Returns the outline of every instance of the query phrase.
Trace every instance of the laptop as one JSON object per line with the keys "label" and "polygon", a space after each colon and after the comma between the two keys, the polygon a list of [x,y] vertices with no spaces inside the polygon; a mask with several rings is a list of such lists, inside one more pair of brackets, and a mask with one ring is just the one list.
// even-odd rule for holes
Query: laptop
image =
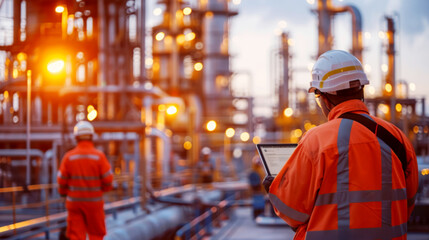
{"label": "laptop", "polygon": [[275,177],[277,175],[288,160],[296,148],[298,144],[256,144],[257,149],[263,164],[265,170],[267,175]]}

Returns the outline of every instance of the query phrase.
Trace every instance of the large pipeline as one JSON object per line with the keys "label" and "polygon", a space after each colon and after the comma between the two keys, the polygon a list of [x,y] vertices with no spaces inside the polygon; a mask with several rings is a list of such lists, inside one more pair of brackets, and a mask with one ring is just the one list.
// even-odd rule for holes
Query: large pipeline
{"label": "large pipeline", "polygon": [[203,207],[213,205],[213,202],[218,201],[222,198],[222,191],[201,192],[201,191],[185,193],[182,198],[165,196],[163,197],[157,197],[148,187],[148,191],[154,201],[170,204],[170,206],[160,210],[155,211],[147,215],[138,217],[134,220],[127,222],[122,225],[118,225],[107,234],[104,239],[107,240],[131,240],[138,239],[145,240],[168,239],[174,239],[175,233],[179,228],[193,219],[197,211],[196,207]]}

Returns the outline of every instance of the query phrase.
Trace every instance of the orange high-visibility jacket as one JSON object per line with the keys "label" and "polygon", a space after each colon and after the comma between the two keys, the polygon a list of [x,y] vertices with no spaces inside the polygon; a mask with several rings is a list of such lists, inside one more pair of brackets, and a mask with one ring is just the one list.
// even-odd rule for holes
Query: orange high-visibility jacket
{"label": "orange high-visibility jacket", "polygon": [[113,177],[110,165],[102,152],[96,149],[91,141],[82,141],[73,149],[66,153],[61,163],[57,178],[59,186],[59,194],[67,196],[67,202],[73,203],[76,202],[102,202],[102,198],[103,192],[111,190]]}
{"label": "orange high-visibility jacket", "polygon": [[[328,116],[328,122],[310,130],[301,140],[296,150],[274,180],[270,188],[269,197],[277,214],[291,226],[298,229],[294,239],[406,239],[407,221],[414,207],[414,199],[418,186],[418,173],[416,157],[413,147],[405,135],[393,125],[381,119],[369,115],[368,110],[363,102],[359,100],[351,100],[342,103],[333,108]],[[405,175],[400,161],[391,149],[372,132],[360,123],[347,119],[337,118],[345,112],[351,112],[363,115],[370,118],[393,134],[405,146],[407,158],[407,167]]]}

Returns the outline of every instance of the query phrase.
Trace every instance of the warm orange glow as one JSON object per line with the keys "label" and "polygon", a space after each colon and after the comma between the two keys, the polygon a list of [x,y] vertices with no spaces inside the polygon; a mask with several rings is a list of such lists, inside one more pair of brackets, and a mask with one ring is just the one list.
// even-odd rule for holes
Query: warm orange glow
{"label": "warm orange glow", "polygon": [[47,68],[48,71],[53,74],[56,74],[60,72],[64,69],[65,64],[63,60],[57,59],[53,60],[52,60],[48,63]]}
{"label": "warm orange glow", "polygon": [[285,113],[283,114],[287,117],[291,117],[293,114],[293,109],[291,108],[286,108],[283,113]]}
{"label": "warm orange glow", "polygon": [[158,41],[162,41],[164,39],[165,35],[165,33],[164,32],[160,32],[156,34],[155,39]]}
{"label": "warm orange glow", "polygon": [[243,132],[242,134],[241,132],[240,139],[244,142],[248,141],[250,138],[250,134],[247,132]]}
{"label": "warm orange glow", "polygon": [[177,107],[173,105],[171,106],[169,106],[166,111],[168,115],[173,115],[177,113],[178,111]]}
{"label": "warm orange glow", "polygon": [[300,129],[296,129],[293,131],[293,135],[297,138],[301,137],[302,135],[302,130]]}
{"label": "warm orange glow", "polygon": [[206,125],[206,129],[209,131],[214,131],[216,129],[217,125],[216,121],[212,120],[210,120]]}
{"label": "warm orange glow", "polygon": [[181,34],[179,34],[176,38],[177,43],[180,45],[184,44],[186,37],[185,39],[185,35]]}
{"label": "warm orange glow", "polygon": [[261,142],[261,138],[259,136],[255,136],[254,138],[253,136],[253,143],[255,144],[259,144]]}
{"label": "warm orange glow", "polygon": [[160,104],[158,107],[158,111],[162,112],[166,110],[166,106],[164,104]]}
{"label": "warm orange glow", "polygon": [[395,107],[395,108],[397,112],[401,112],[402,110],[402,105],[399,103],[397,103]]}
{"label": "warm orange glow", "polygon": [[21,52],[17,54],[17,58],[19,62],[20,60],[20,62],[26,59],[26,57],[27,57],[25,53]]}
{"label": "warm orange glow", "polygon": [[197,71],[201,71],[203,68],[203,64],[200,62],[198,62],[194,64],[194,69]]}
{"label": "warm orange glow", "polygon": [[386,93],[387,92],[389,93],[392,92],[393,88],[391,84],[389,83],[388,82],[385,86]]}
{"label": "warm orange glow", "polygon": [[187,7],[183,9],[183,14],[186,15],[190,15],[192,13],[192,9],[189,7]]}
{"label": "warm orange glow", "polygon": [[232,128],[228,128],[227,130],[226,128],[225,135],[229,138],[233,137],[235,134],[235,130]]}
{"label": "warm orange glow", "polygon": [[192,147],[192,143],[189,141],[185,141],[187,142],[184,142],[183,146],[185,150],[190,150]]}
{"label": "warm orange glow", "polygon": [[98,112],[94,109],[87,114],[87,118],[90,122],[91,121],[95,120],[98,114]]}
{"label": "warm orange glow", "polygon": [[419,127],[418,126],[414,126],[413,128],[413,132],[416,134],[420,133],[419,132]]}
{"label": "warm orange glow", "polygon": [[65,9],[64,6],[58,6],[55,8],[55,12],[59,13],[63,13]]}
{"label": "warm orange glow", "polygon": [[187,41],[191,41],[195,39],[196,35],[194,32],[189,32],[191,33],[187,33],[185,36],[185,40]]}

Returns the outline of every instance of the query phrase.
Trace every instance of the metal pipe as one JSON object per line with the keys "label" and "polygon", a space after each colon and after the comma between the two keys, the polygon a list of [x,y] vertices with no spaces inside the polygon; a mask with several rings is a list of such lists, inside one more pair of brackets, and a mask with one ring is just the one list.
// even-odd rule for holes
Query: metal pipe
{"label": "metal pipe", "polygon": [[352,54],[362,62],[363,41],[362,40],[362,18],[360,12],[357,7],[356,7],[352,5],[349,5],[342,8],[338,8],[333,10],[336,12],[346,12],[346,11],[350,13],[352,17],[352,45],[351,54]]}
{"label": "metal pipe", "polygon": [[332,48],[332,41],[333,43],[331,28],[331,15],[330,11],[329,11],[332,4],[331,5],[331,0],[319,0],[318,3],[318,10],[317,8],[319,22],[318,27],[318,40],[319,44],[318,51],[318,56],[319,56],[325,52],[331,50]]}
{"label": "metal pipe", "polygon": [[[98,12],[98,28],[99,26],[98,37],[99,48],[98,55],[99,66],[98,75],[98,82],[97,84],[99,87],[106,86],[106,71],[107,67],[106,60],[106,24],[105,20],[106,18],[105,9],[105,5],[104,0],[97,0]],[[98,115],[100,120],[105,120],[106,116],[106,111],[105,100],[106,94],[102,92],[99,92],[97,97],[98,101]],[[61,96],[61,91],[60,94]]]}
{"label": "metal pipe", "polygon": [[[170,137],[164,132],[159,129],[155,128],[150,128],[150,132],[145,132],[150,136],[154,136],[159,137],[162,141],[164,147],[163,150],[162,159],[160,163],[162,170],[163,174],[161,175],[165,176],[169,176],[170,172],[169,164],[170,154],[171,150],[172,150]],[[163,182],[167,179],[166,178],[162,178],[162,184],[163,186]]]}
{"label": "metal pipe", "polygon": [[27,123],[26,133],[27,137],[26,142],[26,147],[27,151],[26,152],[26,162],[27,160],[26,169],[26,186],[30,185],[31,181],[31,171],[30,166],[31,168],[30,149],[30,138],[31,116],[31,87],[32,83],[31,78],[31,70],[27,70],[27,120],[26,125]]}
{"label": "metal pipe", "polygon": [[146,24],[145,15],[145,0],[140,0],[139,2],[140,6],[138,6],[138,14],[137,18],[138,20],[137,22],[138,40],[140,44],[140,81],[143,83],[146,77],[145,66],[145,28],[145,22]]}

